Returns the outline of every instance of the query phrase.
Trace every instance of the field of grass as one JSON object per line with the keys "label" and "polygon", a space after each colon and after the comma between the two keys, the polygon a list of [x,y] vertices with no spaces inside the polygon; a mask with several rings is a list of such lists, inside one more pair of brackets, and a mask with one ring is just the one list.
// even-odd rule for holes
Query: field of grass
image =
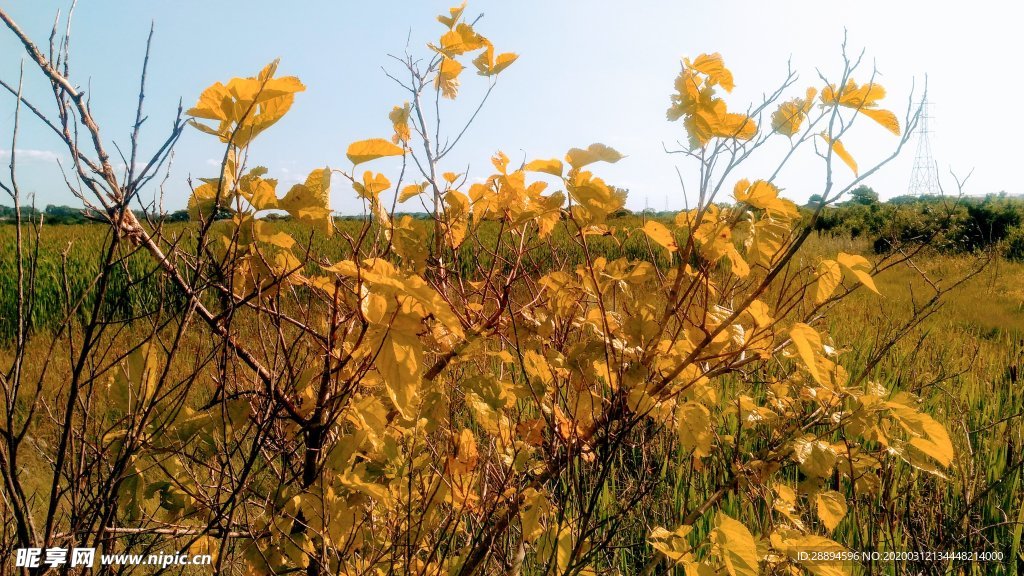
{"label": "field of grass", "polygon": [[[1002,564],[961,564],[964,574],[1019,573],[1024,500],[1024,264],[996,260],[948,295],[944,305],[894,346],[884,361],[872,369],[872,379],[892,391],[910,391],[924,399],[928,411],[948,427],[958,455],[945,481],[898,464],[887,469],[878,498],[891,503],[884,508],[865,498],[854,499],[849,513],[832,536],[853,550],[1003,552],[1008,560]],[[950,283],[972,270],[977,258],[929,254],[914,259],[920,273],[906,266],[893,268],[876,278],[882,297],[861,290],[840,303],[827,328],[841,352],[841,362],[853,372],[861,369],[883,333],[905,321],[929,291],[922,274],[937,284]],[[41,333],[55,330],[93,280],[105,243],[106,229],[99,225],[47,226],[39,242],[38,296],[33,317],[34,330]],[[668,481],[641,504],[648,510],[669,509],[677,514],[704,500],[724,469],[696,467],[676,455],[669,437],[655,436],[621,461],[622,470],[655,469]],[[124,258],[119,281],[112,291],[111,322],[120,322],[147,308],[158,295],[146,279],[152,268],[143,254]],[[14,325],[7,311],[14,310],[13,229],[0,225],[0,340],[9,343]],[[800,257],[808,260],[842,251],[871,255],[867,243],[812,236]],[[639,239],[620,240],[595,238],[598,251],[611,257],[642,257]],[[770,521],[762,510],[740,508],[741,504],[725,499],[723,510],[750,521],[748,526]],[[331,239],[314,237],[318,254],[344,255],[344,234]],[[52,377],[60,381],[68,376],[68,360],[58,353],[51,364]],[[634,524],[622,526],[640,543],[647,536],[642,518],[633,516]],[[629,552],[618,557],[624,574],[636,568]],[[461,264],[470,267],[480,255],[468,251],[459,255]],[[539,253],[535,256],[542,269],[558,265]],[[696,526],[697,533],[710,530],[710,519]],[[609,506],[616,496],[614,482],[606,495]],[[46,350],[33,350],[28,359],[40,360]],[[48,487],[40,473],[40,483],[30,489],[42,491]],[[203,342],[192,342],[196,355],[203,353]],[[174,234],[189,231],[184,225],[170,230]],[[44,461],[30,463],[44,471]],[[868,566],[870,572],[888,569]],[[37,432],[43,442],[47,432]]]}

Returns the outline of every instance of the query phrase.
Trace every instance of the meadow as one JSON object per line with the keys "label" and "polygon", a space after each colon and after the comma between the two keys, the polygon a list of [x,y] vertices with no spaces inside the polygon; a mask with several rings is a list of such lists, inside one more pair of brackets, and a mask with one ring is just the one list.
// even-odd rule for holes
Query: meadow
{"label": "meadow", "polygon": [[[147,75],[141,73],[132,140],[116,148],[128,169],[120,171],[81,82],[70,78],[70,24],[53,28],[48,55],[0,8],[0,17],[52,88],[54,101],[36,107],[8,82],[2,86],[16,98],[15,137],[23,111],[48,124],[75,160],[66,185],[91,208],[86,213],[52,207],[15,227],[0,224],[0,520],[0,566],[54,544],[119,552],[209,555],[213,567],[170,569],[180,574],[351,576],[602,575],[665,574],[699,576],[934,574],[1021,574],[1024,483],[1024,332],[1021,210],[1006,197],[961,203],[961,194],[883,206],[865,182],[909,146],[925,105],[888,100],[867,59],[841,44],[839,67],[802,77],[791,69],[756,102],[732,102],[735,79],[720,52],[683,57],[663,114],[679,128],[674,153],[687,208],[677,213],[633,214],[625,209],[628,192],[601,176],[627,155],[601,141],[521,162],[494,151],[491,175],[460,173],[449,157],[518,53],[500,51],[461,4],[437,16],[436,40],[388,60],[397,94],[384,131],[350,143],[343,157],[297,182],[276,179],[254,141],[304,100],[305,85],[272,61],[254,75],[209,84],[174,121],[155,152],[140,145]],[[184,209],[161,222],[145,208],[184,131],[195,129],[221,150],[194,181]],[[799,154],[822,168],[806,206],[785,197],[787,169]],[[14,149],[6,192],[14,206],[0,217],[22,216]],[[338,193],[360,199],[365,218],[335,218]],[[415,219],[397,206],[416,197],[427,214]],[[477,99],[450,116],[451,100]],[[45,574],[48,568],[23,566],[23,576]],[[97,224],[55,225],[87,216]],[[99,573],[139,573],[126,566]]]}
{"label": "meadow", "polygon": [[[943,480],[899,462],[884,469],[882,490],[872,498],[851,498],[851,510],[833,533],[834,539],[852,550],[875,551],[935,550],[1003,553],[1003,562],[919,562],[863,564],[864,573],[914,573],[937,568],[972,574],[1020,574],[1024,499],[1024,305],[1024,264],[994,257],[982,271],[946,295],[944,304],[902,338],[870,373],[890,393],[909,391],[924,399],[926,411],[947,426],[958,456]],[[886,271],[875,278],[883,298],[862,290],[841,301],[826,330],[842,347],[840,356],[851,371],[859,370],[886,333],[905,323],[927,290],[924,276],[939,284],[951,282],[978,266],[979,256],[925,252],[909,264]],[[71,307],[86,311],[102,253],[109,242],[108,227],[97,225],[45,225],[36,244],[29,239],[28,249],[39,254],[32,331],[43,334],[57,331]],[[642,541],[650,528],[644,517],[677,516],[707,498],[728,470],[714,466],[701,467],[677,450],[671,431],[662,431],[634,450],[620,465],[630,469],[632,457],[663,476],[661,486],[636,505],[645,512],[621,528],[627,541]],[[155,306],[161,290],[150,259],[135,253],[122,261],[106,309],[110,324],[117,327],[112,345],[132,332],[136,316]],[[871,255],[869,240],[814,235],[797,257],[811,261],[841,251]],[[13,227],[0,225],[0,310],[14,310]],[[565,260],[552,262],[548,251],[535,254],[539,270],[577,266],[584,257],[568,235],[556,232],[551,240]],[[591,247],[600,256],[642,258],[649,256],[638,238],[604,238]],[[283,225],[296,237],[307,237],[317,253],[339,258],[347,249],[340,237],[326,238],[297,223]],[[724,499],[723,509],[756,525],[771,525],[769,511]],[[39,471],[28,490],[41,495],[49,489],[46,462],[29,454],[28,466]],[[621,552],[615,559],[622,573],[633,573],[646,554],[642,547]],[[68,360],[60,355],[50,361],[51,381],[58,382],[70,377]],[[481,264],[479,251],[463,250],[457,255],[467,271]],[[338,220],[340,235],[356,235],[362,222]],[[163,231],[173,237],[195,232],[189,224],[173,224]],[[14,329],[7,314],[0,321],[6,350]],[[612,229],[636,226],[639,215],[610,221]],[[39,337],[40,345],[29,353],[29,364],[38,363],[47,354]],[[737,382],[726,377],[717,381],[725,397]],[[55,429],[32,431],[41,440],[56,434]],[[197,354],[210,348],[201,339],[192,343]],[[71,332],[78,330],[83,318],[72,316]],[[197,390],[197,398],[207,398],[211,390]],[[706,532],[712,529],[706,520],[696,530]],[[609,487],[608,498],[614,498],[615,486]]]}

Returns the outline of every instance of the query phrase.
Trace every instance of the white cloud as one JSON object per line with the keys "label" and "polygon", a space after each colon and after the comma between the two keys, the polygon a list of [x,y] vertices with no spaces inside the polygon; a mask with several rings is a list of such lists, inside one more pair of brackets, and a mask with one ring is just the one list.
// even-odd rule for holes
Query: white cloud
{"label": "white cloud", "polygon": [[[47,162],[56,162],[61,159],[61,156],[55,152],[47,150],[27,149],[16,149],[17,159],[22,160],[33,160]],[[11,155],[11,149],[0,149],[0,158],[9,158]]]}

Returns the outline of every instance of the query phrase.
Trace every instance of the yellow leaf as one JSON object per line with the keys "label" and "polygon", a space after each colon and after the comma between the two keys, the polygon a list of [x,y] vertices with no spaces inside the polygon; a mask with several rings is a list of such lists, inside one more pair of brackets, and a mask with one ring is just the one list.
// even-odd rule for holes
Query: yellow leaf
{"label": "yellow leaf", "polygon": [[681,444],[687,451],[693,451],[694,457],[702,457],[710,455],[712,440],[712,425],[710,413],[706,407],[697,402],[690,401],[680,406],[676,415],[678,423],[677,430]]}
{"label": "yellow leaf", "polygon": [[857,163],[847,151],[839,139],[831,140],[827,134],[821,132],[820,136],[830,145],[832,151],[853,171],[855,175],[859,175]]}
{"label": "yellow leaf", "polygon": [[449,11],[450,16],[438,15],[437,20],[449,28],[453,28],[462,15],[466,6],[466,2],[464,2],[456,7],[450,8]]}
{"label": "yellow leaf", "polygon": [[266,173],[266,168],[258,168],[252,170],[238,180],[238,191],[249,203],[253,209],[258,211],[277,208],[276,186],[277,179],[265,179],[260,176]]}
{"label": "yellow leaf", "polygon": [[725,66],[722,56],[718,53],[711,54],[700,54],[692,63],[687,59],[683,59],[687,66],[695,70],[708,76],[708,85],[720,85],[727,92],[731,92],[734,87],[734,82],[732,74]]}
{"label": "yellow leaf", "polygon": [[877,288],[870,273],[872,267],[869,261],[862,256],[844,253],[840,252],[837,257],[838,263],[848,270],[866,287],[870,290],[880,295],[880,293]]}
{"label": "yellow leaf", "polygon": [[712,531],[710,537],[714,550],[723,561],[729,576],[756,576],[760,575],[759,562],[756,542],[747,528],[739,522],[727,516],[719,511],[715,520],[715,527]]}
{"label": "yellow leaf", "polygon": [[870,83],[860,86],[851,79],[842,89],[837,89],[835,85],[830,85],[823,89],[821,95],[821,102],[827,105],[838,104],[845,107],[856,108],[873,107],[877,106],[877,101],[884,97],[886,93],[884,88],[880,85],[875,83]]}
{"label": "yellow leaf", "polygon": [[465,238],[468,228],[469,206],[469,198],[464,194],[456,190],[450,190],[444,195],[445,209],[445,218],[446,236],[449,246],[454,249],[459,247]]}
{"label": "yellow leaf", "polygon": [[777,187],[767,181],[761,180],[757,180],[751,186],[746,179],[742,179],[734,186],[734,195],[737,201],[744,202],[758,208],[764,209],[773,206],[777,203],[779,191]]}
{"label": "yellow leaf", "polygon": [[653,528],[648,540],[652,547],[663,554],[674,563],[682,563],[688,558],[691,547],[687,539],[688,535],[692,532],[693,527],[688,525],[681,525],[672,532],[660,527]]}
{"label": "yellow leaf", "polygon": [[353,182],[353,187],[362,198],[369,200],[373,200],[377,198],[382,191],[390,187],[390,182],[384,175],[379,173],[375,174],[369,170],[364,172],[363,183]]}
{"label": "yellow leaf", "polygon": [[791,137],[799,131],[812,105],[812,101],[816,93],[815,88],[808,88],[806,98],[796,98],[781,104],[772,116],[772,123],[773,129],[777,132]]}
{"label": "yellow leaf", "polygon": [[858,112],[872,119],[897,136],[901,134],[900,123],[895,114],[888,110],[868,108],[861,108]]}
{"label": "yellow leaf", "polygon": [[569,150],[566,156],[566,160],[572,168],[577,169],[597,161],[603,161],[611,163],[615,163],[624,157],[622,154],[610,147],[600,143],[590,144],[586,150],[575,148]]}
{"label": "yellow leaf", "polygon": [[729,259],[732,273],[738,277],[743,278],[747,277],[750,273],[750,268],[748,263],[744,260],[742,256],[730,242],[725,248],[725,256]]}
{"label": "yellow leaf", "polygon": [[285,249],[289,249],[293,247],[295,243],[294,239],[285,232],[278,229],[274,223],[260,220],[252,220],[253,232],[253,237],[258,241],[271,244]]}
{"label": "yellow leaf", "polygon": [[520,510],[520,518],[523,538],[525,542],[532,543],[542,534],[543,526],[541,522],[551,506],[549,501],[544,493],[533,488],[528,488],[523,491],[524,503]]}
{"label": "yellow leaf", "polygon": [[312,170],[304,184],[296,184],[289,191],[278,203],[279,208],[285,210],[298,220],[305,222],[320,228],[329,235],[333,233],[329,194],[331,178],[331,172],[329,168]]}
{"label": "yellow leaf", "polygon": [[390,330],[383,340],[374,362],[384,381],[387,392],[395,406],[405,419],[414,419],[416,402],[421,379],[420,368],[422,364],[423,347],[416,336]]}
{"label": "yellow leaf", "polygon": [[768,305],[759,300],[753,300],[745,311],[753,321],[756,327],[761,328],[768,326],[773,322]]}
{"label": "yellow leaf", "polygon": [[477,69],[479,75],[486,76],[490,76],[497,75],[514,62],[519,56],[514,53],[503,53],[495,56],[494,47],[488,42],[485,50],[478,55],[472,62]]}
{"label": "yellow leaf", "polygon": [[829,443],[816,439],[812,436],[807,435],[794,440],[792,458],[797,461],[800,469],[804,474],[813,478],[824,478],[830,475],[838,459],[838,455]]}
{"label": "yellow leaf", "polygon": [[206,182],[195,188],[187,203],[187,207],[190,219],[195,220],[200,220],[207,219],[214,215],[219,208],[224,208],[226,203],[225,200],[229,193],[225,191],[220,191],[218,199],[218,184],[216,179],[212,182]]}
{"label": "yellow leaf", "polygon": [[402,188],[398,198],[398,202],[404,202],[409,199],[420,194],[428,188],[429,183],[425,182],[420,184],[410,184]]}
{"label": "yellow leaf", "polygon": [[459,76],[464,68],[457,60],[444,56],[439,67],[435,80],[435,88],[441,91],[442,95],[446,98],[453,99],[457,96],[459,85]]}
{"label": "yellow leaf", "polygon": [[756,133],[757,128],[755,122],[749,117],[743,114],[727,113],[718,117],[718,123],[713,127],[714,135],[727,138],[734,138],[740,140],[750,140]]}
{"label": "yellow leaf", "polygon": [[506,174],[509,160],[507,156],[504,152],[498,151],[491,159],[493,166],[502,174]]}
{"label": "yellow leaf", "polygon": [[607,216],[624,205],[625,197],[617,193],[604,183],[602,179],[595,177],[588,171],[576,172],[573,179],[567,186],[570,197],[579,204],[573,207],[573,213],[586,224],[602,224]]}
{"label": "yellow leaf", "polygon": [[453,474],[466,474],[471,472],[475,469],[479,459],[479,455],[476,438],[470,430],[464,428],[460,433],[456,444],[454,453],[448,459],[449,471]]}
{"label": "yellow leaf", "polygon": [[845,497],[839,492],[832,490],[822,490],[815,497],[817,515],[829,532],[833,531],[847,513],[847,505]]}
{"label": "yellow leaf", "polygon": [[411,112],[411,106],[407,101],[402,107],[395,106],[389,114],[389,118],[392,122],[395,133],[392,137],[392,142],[396,144],[400,142],[405,142],[410,139],[411,135],[409,124],[409,120]]}
{"label": "yellow leaf", "polygon": [[559,159],[550,159],[546,160],[542,159],[538,159],[530,162],[525,165],[524,169],[528,171],[541,172],[561,177],[564,169],[563,164]]}
{"label": "yellow leaf", "polygon": [[428,253],[428,243],[425,236],[425,228],[417,226],[412,216],[404,215],[394,224],[392,243],[395,251],[402,259],[403,263],[410,267],[419,275],[423,274]]}
{"label": "yellow leaf", "polygon": [[355,165],[383,157],[392,156],[400,156],[404,154],[404,149],[387,140],[378,138],[354,142],[348,148],[346,154],[350,161]]}
{"label": "yellow leaf", "polygon": [[[294,94],[306,89],[296,77],[273,78],[277,68],[277,60],[263,68],[256,77],[244,78],[233,78],[226,86],[218,82],[203,91],[196,106],[187,111],[193,118],[190,122],[193,126],[205,132],[219,136],[222,142],[230,142],[238,148],[247,146],[251,140],[286,114],[294,100]],[[193,119],[200,118],[219,121],[216,127],[203,124]]]}
{"label": "yellow leaf", "polygon": [[380,294],[369,292],[362,299],[360,306],[360,310],[365,320],[371,324],[386,325],[389,319],[388,312],[388,298]]}
{"label": "yellow leaf", "polygon": [[790,330],[790,335],[799,356],[815,380],[820,383],[828,382],[828,377],[820,360],[823,348],[820,336],[815,329],[805,323],[795,323]]}
{"label": "yellow leaf", "polygon": [[925,413],[897,402],[889,402],[885,404],[890,408],[891,412],[901,426],[910,436],[909,445],[933,459],[946,468],[951,464],[955,455],[952,442],[944,426]]}
{"label": "yellow leaf", "polygon": [[842,280],[842,273],[839,264],[832,260],[824,260],[819,263],[817,271],[817,279],[815,291],[815,302],[820,304],[826,301],[834,292]]}
{"label": "yellow leaf", "polygon": [[482,36],[474,31],[471,25],[464,23],[459,23],[455,28],[450,30],[441,36],[440,41],[440,47],[434,47],[437,51],[449,57],[453,57],[459,55],[485,47],[489,42]]}
{"label": "yellow leaf", "polygon": [[674,237],[669,229],[662,224],[653,220],[649,220],[645,224],[642,229],[645,234],[653,241],[667,250],[671,253],[677,251],[678,248]]}
{"label": "yellow leaf", "polygon": [[893,113],[887,110],[877,108],[877,101],[885,96],[885,91],[883,87],[877,84],[871,83],[859,86],[851,79],[844,88],[839,90],[833,85],[827,87],[822,91],[821,98],[822,102],[827,105],[838,105],[854,109],[873,120],[894,134],[898,136],[901,132],[899,121]]}

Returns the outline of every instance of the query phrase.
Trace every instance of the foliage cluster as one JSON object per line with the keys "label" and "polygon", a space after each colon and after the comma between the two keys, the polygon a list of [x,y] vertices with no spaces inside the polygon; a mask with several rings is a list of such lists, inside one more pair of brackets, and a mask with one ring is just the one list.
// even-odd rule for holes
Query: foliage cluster
{"label": "foliage cluster", "polygon": [[[678,570],[690,574],[851,573],[852,563],[801,552],[842,552],[837,533],[863,510],[890,510],[893,494],[945,478],[964,464],[944,424],[927,412],[915,386],[888,388],[876,371],[890,350],[936,309],[947,288],[933,283],[907,323],[877,333],[876,344],[854,363],[828,334],[830,313],[852,293],[879,291],[875,276],[913,260],[915,248],[872,261],[844,249],[806,259],[801,249],[830,203],[854,188],[901,149],[918,115],[901,120],[880,105],[886,91],[873,79],[854,81],[861,60],[845,55],[838,76],[788,98],[795,75],[743,113],[724,101],[735,81],[719,53],[683,60],[666,115],[686,132],[678,151],[701,177],[695,205],[669,219],[618,218],[626,196],[599,176],[602,164],[622,161],[622,153],[600,142],[516,165],[501,151],[492,156],[493,173],[479,180],[450,169],[444,160],[476,115],[448,139],[440,137],[445,100],[457,100],[468,62],[490,83],[517,60],[478,31],[461,5],[438,17],[442,31],[424,59],[408,53],[393,78],[409,98],[387,114],[394,133],[352,143],[344,169],[318,168],[286,191],[257,160],[262,136],[293,106],[306,86],[269,64],[256,75],[209,86],[187,113],[187,123],[223,144],[221,168],[191,190],[188,224],[174,229],[143,221],[129,208],[180,135],[182,120],[151,162],[123,179],[112,168],[86,100],[67,78],[67,42],[48,59],[0,10],[1,16],[54,87],[58,123],[77,119],[91,137],[93,157],[65,130],[81,183],[110,231],[101,247],[92,298],[71,304],[41,366],[26,366],[37,267],[19,221],[13,232],[15,347],[6,373],[0,467],[4,477],[6,549],[58,542],[111,549],[174,546],[215,555],[216,571],[256,574],[584,574]],[[818,207],[807,217],[780,193],[774,176],[748,178],[746,161],[779,138],[791,143],[780,169],[799,151],[815,152],[827,168]],[[154,277],[157,297],[129,317],[106,317],[117,271],[133,258],[149,259],[139,282]],[[888,158],[864,170],[842,140],[862,117],[899,138]],[[339,223],[330,212],[333,181],[342,179],[363,202],[369,218]],[[42,497],[26,494],[21,459],[31,446],[53,478]],[[71,357],[68,381],[47,380],[52,351]],[[396,205],[416,198],[431,211],[427,222],[397,213]],[[398,175],[365,168],[385,156],[402,159]],[[58,424],[42,442],[25,436],[43,417]],[[657,503],[672,479],[687,478],[671,506]],[[382,201],[384,190],[395,190],[396,204]],[[4,187],[18,205],[17,184]],[[263,217],[284,211],[291,222]]]}

